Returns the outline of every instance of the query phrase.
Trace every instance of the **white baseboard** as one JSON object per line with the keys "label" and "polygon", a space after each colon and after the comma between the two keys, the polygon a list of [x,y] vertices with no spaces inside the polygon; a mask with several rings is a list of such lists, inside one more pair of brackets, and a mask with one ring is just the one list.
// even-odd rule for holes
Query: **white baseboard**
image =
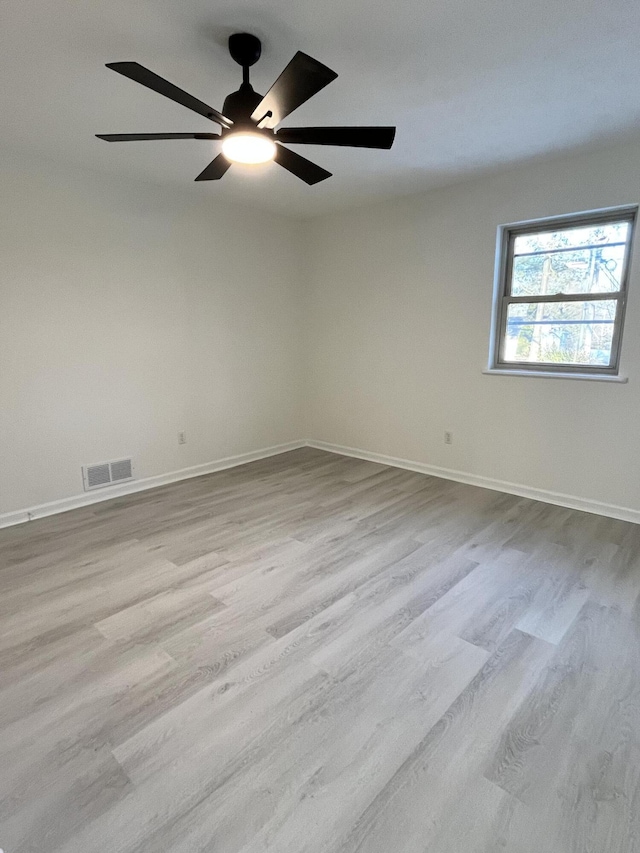
{"label": "white baseboard", "polygon": [[99,491],[80,494],[16,511],[0,514],[0,528],[6,527],[105,501],[179,481],[234,467],[262,459],[305,446],[307,441],[301,440],[270,447],[163,474],[127,482],[120,485],[111,486]]}
{"label": "white baseboard", "polygon": [[388,465],[462,483],[481,487],[564,507],[640,524],[640,510],[633,509],[579,497],[472,474],[353,448],[333,444],[321,441],[306,441],[308,446],[338,454]]}
{"label": "white baseboard", "polygon": [[6,527],[105,501],[168,484],[245,464],[306,446],[326,451],[408,470],[561,506],[640,524],[640,511],[629,508],[509,482],[363,450],[314,440],[299,440],[234,456],[160,475],[131,481],[96,492],[84,493],[16,511],[0,514],[0,528]]}

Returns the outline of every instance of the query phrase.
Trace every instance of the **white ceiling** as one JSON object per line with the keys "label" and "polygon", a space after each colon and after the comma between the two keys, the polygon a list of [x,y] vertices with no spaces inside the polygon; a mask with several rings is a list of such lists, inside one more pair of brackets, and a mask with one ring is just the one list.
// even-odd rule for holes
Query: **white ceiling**
{"label": "white ceiling", "polygon": [[[640,127],[640,2],[634,0],[412,0],[385,3],[368,0],[252,0],[3,0],[0,45],[2,144],[30,155],[182,188],[199,196],[230,199],[305,217],[377,198],[448,183],[474,172],[529,158],[623,137]],[[110,144],[94,139],[94,133],[216,131],[209,121],[104,68],[106,61],[136,60],[217,108],[240,83],[241,70],[228,55],[225,41],[231,32],[252,31],[263,40],[263,58],[252,71],[253,86],[263,94],[297,49],[303,50],[339,72],[338,79],[288,118],[284,125],[397,124],[398,133],[391,152],[305,147],[304,154],[335,173],[330,180],[310,188],[273,163],[249,174],[235,166],[220,183],[193,183],[193,179],[216,153],[209,142],[187,141]]]}

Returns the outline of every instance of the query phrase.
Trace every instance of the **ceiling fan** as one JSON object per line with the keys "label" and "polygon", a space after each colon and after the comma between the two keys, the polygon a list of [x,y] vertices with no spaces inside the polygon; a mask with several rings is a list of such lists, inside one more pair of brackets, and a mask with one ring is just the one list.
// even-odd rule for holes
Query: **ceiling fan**
{"label": "ceiling fan", "polygon": [[229,50],[232,57],[243,68],[243,81],[239,89],[226,97],[221,113],[136,62],[107,63],[107,67],[202,115],[221,126],[221,133],[97,134],[98,138],[111,142],[122,141],[188,139],[216,140],[221,142],[221,153],[197,176],[196,181],[221,179],[233,162],[256,164],[273,160],[311,186],[330,177],[331,173],[287,148],[283,144],[307,144],[389,149],[393,143],[396,127],[337,127],[275,128],[283,119],[339,76],[323,64],[302,52],[297,52],[264,97],[255,92],[249,81],[249,69],[261,57],[261,42],[256,36],[246,33],[236,33],[229,37]]}

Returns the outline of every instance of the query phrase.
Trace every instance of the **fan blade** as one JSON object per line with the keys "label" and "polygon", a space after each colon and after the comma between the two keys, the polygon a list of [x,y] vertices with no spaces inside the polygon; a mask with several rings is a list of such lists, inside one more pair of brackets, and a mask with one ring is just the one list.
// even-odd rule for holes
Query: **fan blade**
{"label": "fan blade", "polygon": [[96,134],[97,138],[110,142],[129,141],[166,140],[181,139],[198,139],[213,140],[221,138],[218,134],[198,133],[170,133],[166,134],[152,133],[146,134]]}
{"label": "fan blade", "polygon": [[218,180],[223,177],[231,165],[231,163],[220,153],[195,179],[195,181]]}
{"label": "fan blade", "polygon": [[276,147],[276,154],[274,158],[276,162],[309,185],[312,185],[331,177],[332,173],[292,151],[278,144]]}
{"label": "fan blade", "polygon": [[302,52],[298,52],[286,67],[256,108],[251,117],[255,121],[260,121],[268,111],[272,113],[260,126],[264,127],[273,128],[292,112],[336,78],[338,74],[326,66]]}
{"label": "fan blade", "polygon": [[309,127],[307,128],[283,128],[277,131],[276,139],[284,143],[294,143],[324,145],[387,149],[391,148],[396,131],[395,127]]}
{"label": "fan blade", "polygon": [[230,128],[234,123],[219,112],[136,62],[107,63],[106,67],[111,69],[202,115],[226,128]]}

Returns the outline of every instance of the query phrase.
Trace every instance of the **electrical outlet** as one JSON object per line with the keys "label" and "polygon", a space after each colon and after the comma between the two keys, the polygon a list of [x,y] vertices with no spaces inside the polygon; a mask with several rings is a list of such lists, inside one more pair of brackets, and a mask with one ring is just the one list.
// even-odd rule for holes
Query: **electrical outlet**
{"label": "electrical outlet", "polygon": [[186,432],[184,431],[179,431],[178,434],[178,444],[182,445],[186,444]]}
{"label": "electrical outlet", "polygon": [[453,433],[449,431],[445,431],[444,434],[444,443],[448,445],[452,445],[453,443]]}

